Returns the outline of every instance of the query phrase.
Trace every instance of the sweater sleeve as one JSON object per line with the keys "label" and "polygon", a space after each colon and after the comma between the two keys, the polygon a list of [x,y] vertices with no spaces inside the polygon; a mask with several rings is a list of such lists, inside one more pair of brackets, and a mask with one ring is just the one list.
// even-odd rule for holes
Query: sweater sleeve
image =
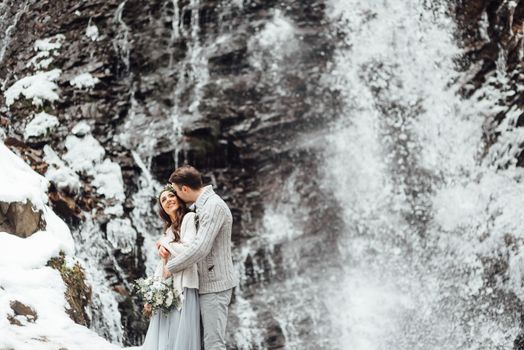
{"label": "sweater sleeve", "polygon": [[171,273],[175,273],[185,269],[190,266],[204,259],[210,252],[214,241],[225,221],[225,216],[224,209],[220,207],[218,203],[214,202],[210,202],[203,208],[199,214],[199,227],[195,238],[182,252],[175,256],[171,257],[166,266]]}
{"label": "sweater sleeve", "polygon": [[157,264],[156,268],[154,272],[153,276],[157,277],[161,277],[163,272],[163,262],[160,260]]}
{"label": "sweater sleeve", "polygon": [[185,215],[182,222],[181,229],[181,241],[177,242],[173,242],[167,237],[163,237],[160,241],[161,245],[165,247],[171,254],[173,256],[180,254],[189,247],[191,242],[195,239],[196,234],[195,217],[195,213],[190,212]]}

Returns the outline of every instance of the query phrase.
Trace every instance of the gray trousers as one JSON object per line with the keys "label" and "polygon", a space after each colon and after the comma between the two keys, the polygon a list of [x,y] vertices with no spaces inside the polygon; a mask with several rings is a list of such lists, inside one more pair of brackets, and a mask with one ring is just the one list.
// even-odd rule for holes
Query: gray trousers
{"label": "gray trousers", "polygon": [[227,290],[215,293],[200,294],[200,307],[203,330],[203,336],[204,350],[226,350],[226,344],[225,340],[228,311],[228,307],[231,301],[232,293],[232,288]]}

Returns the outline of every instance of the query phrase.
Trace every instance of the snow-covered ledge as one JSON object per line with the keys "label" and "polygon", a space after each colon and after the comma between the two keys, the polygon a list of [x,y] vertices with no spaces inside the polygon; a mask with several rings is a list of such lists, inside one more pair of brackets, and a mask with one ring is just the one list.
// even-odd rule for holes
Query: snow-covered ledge
{"label": "snow-covered ledge", "polygon": [[41,219],[45,221],[45,227],[39,227],[37,231],[26,238],[19,237],[0,229],[0,349],[12,348],[17,349],[56,349],[60,348],[77,349],[119,349],[86,327],[75,323],[65,310],[73,308],[67,301],[65,294],[68,289],[60,273],[61,268],[74,269],[77,264],[74,258],[74,243],[68,227],[49,207],[47,194],[48,180],[35,172],[25,163],[2,143],[0,145],[0,201],[4,203],[23,203],[41,213]]}

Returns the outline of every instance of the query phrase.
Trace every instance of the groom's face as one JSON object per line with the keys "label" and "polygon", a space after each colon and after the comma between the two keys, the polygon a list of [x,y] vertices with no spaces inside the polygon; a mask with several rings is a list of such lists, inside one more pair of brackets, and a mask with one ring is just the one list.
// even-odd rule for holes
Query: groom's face
{"label": "groom's face", "polygon": [[184,185],[182,186],[176,185],[178,184],[173,183],[172,185],[178,197],[184,201],[186,203],[190,202],[190,194],[189,187]]}

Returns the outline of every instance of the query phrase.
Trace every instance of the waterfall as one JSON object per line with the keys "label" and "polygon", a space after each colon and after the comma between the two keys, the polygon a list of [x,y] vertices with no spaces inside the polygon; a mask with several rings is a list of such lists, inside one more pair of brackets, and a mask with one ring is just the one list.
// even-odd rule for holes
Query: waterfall
{"label": "waterfall", "polygon": [[[1,3],[0,6],[0,63],[2,62],[7,48],[10,42],[15,29],[21,16],[26,12],[30,5],[30,1],[24,1],[17,4],[18,8],[15,9],[13,4],[7,3]],[[12,11],[16,12],[13,17]]]}
{"label": "waterfall", "polygon": [[139,190],[133,195],[133,199],[135,206],[131,215],[133,223],[138,232],[142,232],[144,236],[143,250],[146,257],[145,261],[146,267],[146,274],[149,276],[153,274],[158,258],[157,251],[155,248],[155,243],[160,236],[162,229],[160,220],[150,214],[156,212],[157,205],[156,201],[151,205],[151,198],[157,198],[162,187],[153,177],[148,166],[144,162],[136,152],[132,152],[136,164],[141,168],[141,175],[139,181]]}
{"label": "waterfall", "polygon": [[[344,274],[327,297],[330,316],[340,335],[339,348],[364,349],[454,349],[509,348],[519,331],[519,310],[505,310],[503,293],[514,293],[520,296],[520,282],[513,285],[501,281],[488,286],[486,260],[501,254],[514,254],[514,274],[521,276],[522,257],[503,246],[503,232],[517,233],[521,224],[516,205],[522,202],[513,192],[522,193],[523,186],[518,183],[523,174],[518,168],[497,169],[482,157],[484,126],[500,109],[497,105],[500,95],[489,84],[467,99],[459,95],[461,76],[453,61],[463,53],[454,39],[455,26],[445,2],[405,1],[362,2],[332,0],[328,13],[345,38],[338,48],[330,81],[334,89],[340,91],[346,107],[325,143],[324,187],[334,193],[343,210],[346,226],[345,236],[339,243],[339,249],[346,258]],[[501,69],[491,79],[503,81]],[[505,209],[500,206],[502,201],[512,201]]]}
{"label": "waterfall", "polygon": [[[91,320],[91,328],[101,336],[117,344],[122,344],[123,338],[123,333],[121,321],[121,315],[118,309],[118,302],[114,293],[108,285],[106,271],[99,265],[105,260],[110,259],[114,260],[114,256],[110,247],[100,233],[100,228],[89,215],[81,230],[72,230],[72,234],[75,241],[76,251],[75,255],[82,263],[85,273],[87,282],[92,288],[92,299],[88,310]],[[115,261],[110,262],[117,267],[118,263]]]}
{"label": "waterfall", "polygon": [[[182,129],[183,125],[189,125],[196,122],[201,118],[199,106],[203,98],[203,88],[207,83],[209,79],[207,49],[201,45],[200,28],[200,0],[191,0],[188,6],[183,7],[181,12],[179,1],[173,1],[173,9],[171,43],[175,51],[177,47],[176,42],[185,40],[187,47],[184,58],[178,62],[174,69],[177,73],[177,83],[173,91],[172,98],[172,107],[170,112],[170,116],[172,123],[172,132],[177,141],[173,156],[175,167],[179,167],[179,153],[184,150]],[[187,29],[181,18],[188,12],[190,20]],[[173,70],[173,53],[171,52],[168,68]]]}
{"label": "waterfall", "polygon": [[[6,51],[11,41],[17,25],[22,15],[26,13],[32,2],[28,0],[26,1],[20,1],[13,4],[8,2],[0,3],[0,64],[3,64]],[[7,80],[5,76],[0,81],[0,89],[5,91],[6,87],[5,85]]]}
{"label": "waterfall", "polygon": [[129,28],[122,18],[123,13],[127,0],[120,3],[114,15],[113,19],[113,23],[118,27],[116,36],[113,40],[113,44],[115,51],[119,57],[118,66],[122,63],[124,64],[125,68],[124,72],[128,73],[130,66],[130,51],[131,47],[129,40]]}

